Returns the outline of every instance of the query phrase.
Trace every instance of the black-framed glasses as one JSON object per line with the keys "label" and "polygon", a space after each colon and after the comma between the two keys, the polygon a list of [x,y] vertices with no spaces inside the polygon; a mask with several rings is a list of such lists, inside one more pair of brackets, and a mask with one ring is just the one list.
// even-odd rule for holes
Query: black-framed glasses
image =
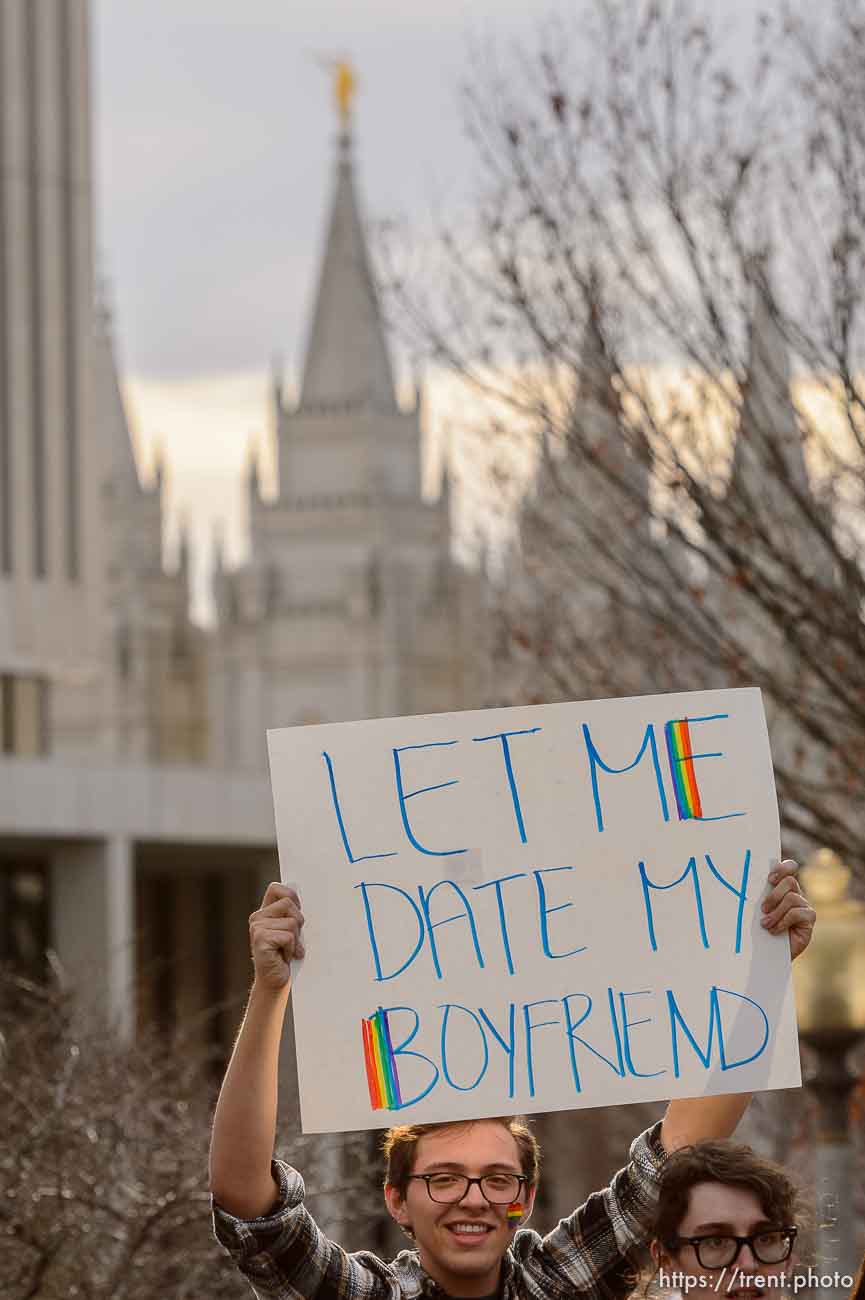
{"label": "black-framed glasses", "polygon": [[441,1171],[428,1174],[409,1175],[409,1179],[425,1181],[429,1198],[437,1203],[454,1204],[463,1200],[472,1185],[477,1185],[488,1203],[492,1205],[510,1204],[517,1200],[527,1180],[525,1176],[507,1172],[490,1173],[479,1177],[471,1177],[457,1173]]}
{"label": "black-framed glasses", "polygon": [[684,1245],[693,1245],[699,1266],[709,1269],[724,1268],[734,1264],[744,1245],[748,1244],[755,1259],[761,1264],[773,1264],[786,1261],[791,1254],[798,1231],[796,1227],[762,1229],[747,1236],[736,1236],[731,1234],[713,1233],[692,1237],[678,1237],[668,1243],[669,1248],[676,1249]]}

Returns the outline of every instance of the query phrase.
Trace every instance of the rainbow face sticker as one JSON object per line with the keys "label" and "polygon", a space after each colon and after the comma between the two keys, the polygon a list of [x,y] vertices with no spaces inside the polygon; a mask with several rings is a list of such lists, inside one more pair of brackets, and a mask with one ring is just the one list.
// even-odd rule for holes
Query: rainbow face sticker
{"label": "rainbow face sticker", "polygon": [[506,1212],[506,1217],[509,1222],[514,1223],[522,1219],[524,1212],[524,1208],[522,1204],[518,1202],[513,1202],[508,1208]]}

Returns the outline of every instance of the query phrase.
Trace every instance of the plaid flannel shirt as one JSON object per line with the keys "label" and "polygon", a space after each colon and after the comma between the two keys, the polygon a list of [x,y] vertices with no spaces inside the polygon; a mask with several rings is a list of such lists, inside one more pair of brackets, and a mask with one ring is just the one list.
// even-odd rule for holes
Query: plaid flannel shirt
{"label": "plaid flannel shirt", "polygon": [[[658,1124],[633,1140],[629,1163],[615,1175],[607,1188],[594,1195],[544,1237],[530,1229],[518,1229],[503,1261],[502,1300],[574,1300],[574,1296],[607,1300],[628,1295],[634,1282],[629,1253],[645,1242],[647,1220],[656,1203],[658,1176],[664,1157]],[[369,1252],[347,1253],[323,1234],[303,1205],[304,1185],[299,1173],[279,1160],[272,1167],[280,1189],[278,1203],[270,1215],[247,1222],[230,1215],[214,1203],[214,1226],[217,1237],[262,1300],[442,1300],[444,1294],[422,1267],[416,1251],[404,1250],[389,1264]]]}

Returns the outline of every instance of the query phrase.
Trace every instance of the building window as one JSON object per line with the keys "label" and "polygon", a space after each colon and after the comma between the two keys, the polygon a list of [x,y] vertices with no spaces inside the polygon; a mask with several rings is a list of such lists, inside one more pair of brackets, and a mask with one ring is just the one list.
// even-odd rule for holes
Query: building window
{"label": "building window", "polygon": [[45,866],[40,863],[13,864],[0,862],[0,964],[8,964],[18,974],[37,980],[44,978],[46,967],[46,953],[50,942],[48,875]]}
{"label": "building window", "polygon": [[49,749],[48,707],[49,687],[46,679],[36,676],[0,674],[0,753],[21,757],[37,757],[47,754]]}
{"label": "building window", "polygon": [[[136,939],[138,1028],[141,1034],[158,1036],[169,1041],[178,1034],[189,1053],[200,1052],[200,1060],[219,1077],[224,1073],[248,991],[249,954],[246,918],[259,904],[261,880],[257,869],[221,865],[213,869],[168,869],[154,859],[136,870]],[[190,941],[190,926],[195,930],[195,942]]]}

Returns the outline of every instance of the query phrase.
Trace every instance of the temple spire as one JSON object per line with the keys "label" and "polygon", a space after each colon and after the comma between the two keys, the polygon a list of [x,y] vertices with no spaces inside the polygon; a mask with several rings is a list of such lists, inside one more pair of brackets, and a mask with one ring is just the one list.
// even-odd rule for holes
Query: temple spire
{"label": "temple spire", "polygon": [[226,568],[225,553],[225,540],[224,525],[222,520],[216,520],[213,524],[211,533],[212,565],[213,577],[217,579],[223,576]]}
{"label": "temple spire", "polygon": [[257,438],[253,435],[249,438],[247,464],[247,490],[248,498],[252,507],[256,506],[261,500],[260,470],[259,461],[259,447]]}
{"label": "temple spire", "polygon": [[152,457],[152,478],[151,491],[161,497],[165,487],[166,479],[165,456],[164,444],[161,437],[154,443]]}
{"label": "temple spire", "polygon": [[615,385],[616,369],[602,326],[601,310],[593,288],[577,366],[577,385],[573,398],[572,420],[576,438],[574,470],[583,481],[582,490],[594,509],[601,502],[615,500],[624,492],[625,505],[620,502],[633,522],[646,523],[649,513],[649,473],[628,445],[620,398]]}
{"label": "temple spire", "polygon": [[336,183],[302,378],[300,411],[364,409],[396,413],[393,375],[355,187],[350,126],[354,78],[347,64],[337,64],[337,100],[342,128],[338,139]]}
{"label": "temple spire", "polygon": [[274,411],[277,415],[282,409],[284,401],[284,385],[283,381],[284,369],[284,362],[281,355],[274,355],[271,362],[270,381],[272,402]]}
{"label": "temple spire", "polygon": [[735,442],[730,489],[742,492],[745,500],[767,501],[766,492],[774,499],[778,494],[778,479],[783,477],[800,490],[809,491],[809,478],[804,457],[802,438],[791,394],[792,373],[788,342],[782,326],[765,259],[759,258],[753,267],[753,305],[750,326],[750,352],[739,427]]}
{"label": "temple spire", "polygon": [[188,582],[190,573],[190,556],[191,552],[190,537],[190,529],[188,513],[184,510],[180,516],[178,528],[178,574]]}
{"label": "temple spire", "polygon": [[114,349],[112,315],[106,282],[103,278],[97,285],[95,312],[95,368],[96,397],[100,412],[99,424],[104,432],[103,462],[115,490],[123,496],[138,497],[142,491],[128,416],[119,381]]}

